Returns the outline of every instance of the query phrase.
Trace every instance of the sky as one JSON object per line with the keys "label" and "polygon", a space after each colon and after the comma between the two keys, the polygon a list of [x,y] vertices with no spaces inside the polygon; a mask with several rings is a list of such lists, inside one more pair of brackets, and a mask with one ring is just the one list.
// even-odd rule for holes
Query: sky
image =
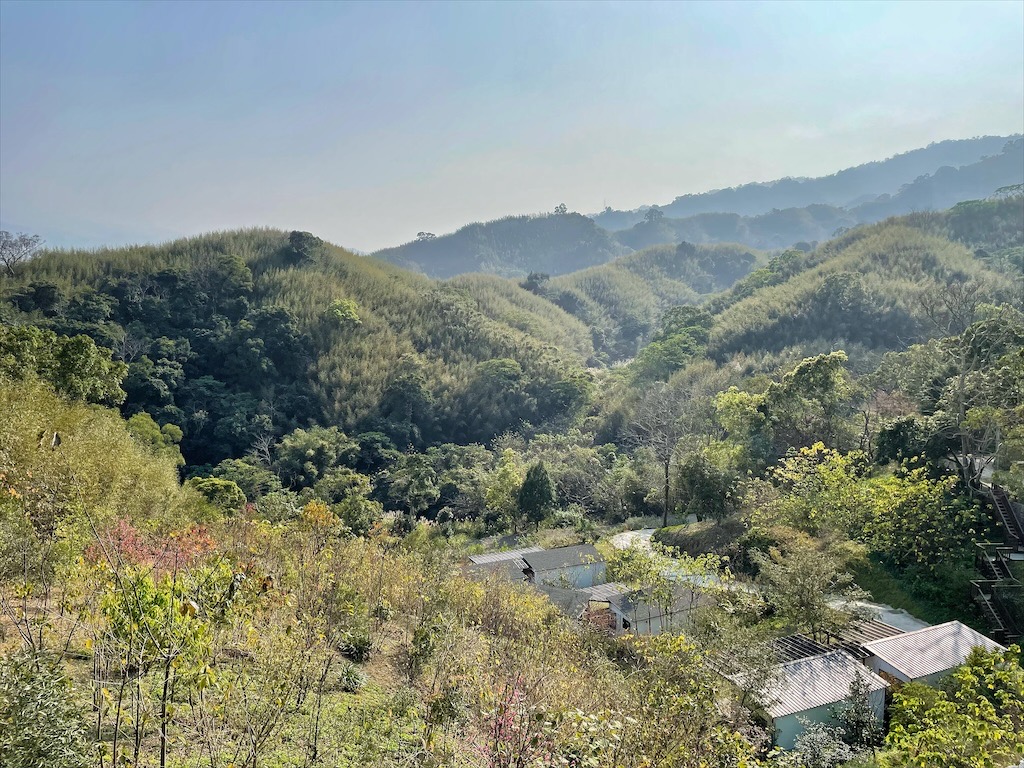
{"label": "sky", "polygon": [[420,231],[447,233],[469,222],[550,210],[560,203],[583,213],[667,203],[678,195],[788,176],[818,176],[946,139],[1024,133],[1024,2],[550,2],[345,2],[56,2],[0,0],[0,229],[40,234],[50,246],[79,247],[162,241],[213,230],[258,226],[306,230],[337,244],[365,251],[409,241]]}

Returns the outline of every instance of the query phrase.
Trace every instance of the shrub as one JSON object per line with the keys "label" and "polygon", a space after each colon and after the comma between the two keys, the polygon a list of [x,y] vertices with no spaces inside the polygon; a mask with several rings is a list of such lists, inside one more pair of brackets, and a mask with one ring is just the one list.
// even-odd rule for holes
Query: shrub
{"label": "shrub", "polygon": [[90,763],[84,723],[73,699],[70,686],[62,671],[47,659],[23,653],[0,659],[0,764],[8,768],[34,768],[45,765],[51,768],[83,768]]}
{"label": "shrub", "polygon": [[354,664],[350,662],[345,662],[341,668],[338,675],[338,684],[341,690],[345,692],[354,694],[359,692],[366,684],[367,678],[364,672]]}
{"label": "shrub", "polygon": [[359,663],[367,661],[372,653],[372,641],[368,629],[361,627],[356,627],[346,631],[339,646],[340,653],[351,661]]}

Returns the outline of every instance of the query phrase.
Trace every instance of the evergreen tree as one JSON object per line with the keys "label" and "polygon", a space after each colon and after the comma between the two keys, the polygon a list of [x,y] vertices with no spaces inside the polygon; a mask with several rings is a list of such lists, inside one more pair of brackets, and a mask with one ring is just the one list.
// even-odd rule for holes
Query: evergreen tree
{"label": "evergreen tree", "polygon": [[554,505],[555,499],[553,486],[543,461],[539,461],[529,468],[518,495],[518,504],[519,510],[529,523],[533,523],[537,528]]}

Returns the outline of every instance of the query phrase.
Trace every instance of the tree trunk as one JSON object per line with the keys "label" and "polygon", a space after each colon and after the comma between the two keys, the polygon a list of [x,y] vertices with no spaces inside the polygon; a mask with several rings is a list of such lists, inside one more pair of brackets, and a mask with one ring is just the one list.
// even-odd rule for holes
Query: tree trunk
{"label": "tree trunk", "polygon": [[664,502],[663,523],[663,527],[667,527],[670,503],[670,467],[671,459],[668,459],[664,464]]}
{"label": "tree trunk", "polygon": [[172,655],[168,654],[165,662],[163,674],[163,685],[161,697],[160,726],[160,768],[166,768],[168,719],[167,706],[169,694],[169,685],[171,674]]}

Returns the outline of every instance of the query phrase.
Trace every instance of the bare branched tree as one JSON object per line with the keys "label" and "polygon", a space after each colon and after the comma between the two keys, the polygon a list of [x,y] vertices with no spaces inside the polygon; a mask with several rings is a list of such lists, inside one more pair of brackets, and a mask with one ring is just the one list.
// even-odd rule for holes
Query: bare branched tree
{"label": "bare branched tree", "polygon": [[663,471],[664,493],[663,526],[668,526],[668,515],[671,507],[670,478],[671,465],[678,443],[687,434],[683,424],[682,413],[683,397],[675,389],[664,383],[659,383],[652,387],[639,402],[634,410],[630,427],[630,436],[635,445],[646,448],[651,451]]}
{"label": "bare branched tree", "polygon": [[258,465],[268,467],[271,465],[274,442],[274,438],[272,434],[264,432],[256,436],[248,454]]}
{"label": "bare branched tree", "polygon": [[142,337],[126,330],[116,339],[114,349],[115,355],[124,362],[131,363],[148,349],[148,342]]}
{"label": "bare branched tree", "polygon": [[925,316],[935,332],[942,336],[955,336],[963,333],[974,320],[979,306],[988,292],[983,282],[972,280],[967,281],[951,281],[945,286],[928,291],[922,295],[920,300]]}
{"label": "bare branched tree", "polygon": [[15,277],[15,267],[31,258],[41,245],[43,240],[37,235],[30,235],[22,233],[14,235],[7,231],[0,230],[0,262],[7,271],[8,276]]}

